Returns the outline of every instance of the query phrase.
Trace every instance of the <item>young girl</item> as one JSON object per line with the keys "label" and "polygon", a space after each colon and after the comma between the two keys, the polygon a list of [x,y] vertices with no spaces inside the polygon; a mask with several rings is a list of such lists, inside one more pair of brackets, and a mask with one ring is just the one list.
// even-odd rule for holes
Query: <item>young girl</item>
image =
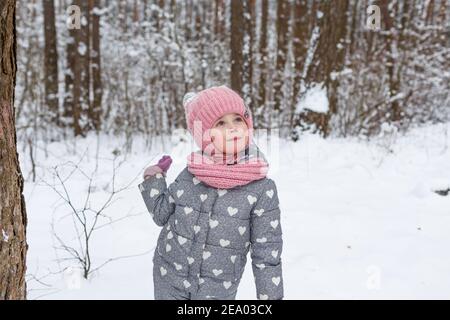
{"label": "young girl", "polygon": [[167,188],[165,177],[172,160],[166,155],[155,165],[148,167],[144,173],[144,181],[139,186],[146,206],[156,224],[163,227],[159,236],[153,259],[154,299],[209,299],[234,300],[247,260],[247,253],[250,252],[258,299],[283,299],[282,256],[282,234],[277,190],[274,181],[266,177],[268,165],[264,157],[252,140],[253,123],[250,111],[238,94],[224,85],[185,95],[184,103],[188,128],[200,150],[189,155],[186,167]]}

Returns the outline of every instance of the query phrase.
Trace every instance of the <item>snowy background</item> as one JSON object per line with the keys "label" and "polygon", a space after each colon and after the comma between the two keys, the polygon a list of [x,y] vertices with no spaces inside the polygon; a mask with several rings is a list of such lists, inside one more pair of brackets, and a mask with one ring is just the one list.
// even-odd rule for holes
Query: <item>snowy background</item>
{"label": "snowy background", "polygon": [[[130,1],[84,0],[32,1],[18,0],[16,8],[17,36],[17,72],[15,92],[15,121],[19,158],[25,182],[24,191],[27,215],[27,282],[29,299],[153,299],[152,258],[160,228],[154,224],[137,189],[144,169],[167,153],[175,160],[167,176],[170,183],[184,167],[193,143],[185,131],[186,123],[182,100],[185,93],[225,84],[240,94],[252,112],[255,128],[272,130],[270,144],[266,145],[264,135],[258,143],[270,161],[270,175],[278,185],[284,237],[283,268],[285,299],[342,298],[450,298],[450,193],[450,2],[446,0],[423,1],[393,0],[348,0],[332,1],[298,0]],[[236,298],[256,299],[250,258]],[[0,235],[7,242],[9,236],[3,231]]]}
{"label": "snowy background", "polygon": [[[269,175],[276,181],[279,192],[284,244],[282,257],[286,299],[423,298],[450,299],[450,256],[447,251],[450,244],[450,197],[437,194],[436,190],[447,190],[450,186],[450,124],[418,127],[405,134],[400,134],[386,125],[380,135],[370,141],[356,138],[324,138],[306,133],[298,143],[281,139],[277,149],[267,152],[273,166]],[[20,161],[26,182],[24,190],[29,221],[27,232],[29,246],[27,279],[29,299],[153,299],[152,257],[160,227],[156,226],[147,212],[137,186],[144,168],[163,154],[171,154],[174,161],[167,178],[170,183],[184,167],[190,144],[181,130],[155,144],[149,152],[143,140],[135,139],[130,154],[120,152],[123,141],[93,134],[70,143],[58,142],[37,145],[36,154],[35,183],[32,179],[32,168],[26,148],[19,148]],[[79,266],[61,246],[58,238],[75,248],[80,248],[76,234],[79,229],[71,209],[92,208],[85,212],[87,218],[107,203],[90,240],[92,271],[88,280],[84,280]],[[237,299],[256,299],[256,294],[249,257],[237,295]],[[112,187],[117,191],[109,202]],[[70,196],[70,206],[62,197]]]}

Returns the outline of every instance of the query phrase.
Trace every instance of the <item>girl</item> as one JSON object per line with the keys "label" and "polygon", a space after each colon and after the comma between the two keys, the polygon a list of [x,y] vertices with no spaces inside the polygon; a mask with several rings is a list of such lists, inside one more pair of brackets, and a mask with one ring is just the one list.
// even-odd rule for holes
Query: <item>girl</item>
{"label": "girl", "polygon": [[266,177],[268,166],[264,156],[253,142],[252,137],[253,126],[251,114],[239,95],[225,86],[207,88],[197,93],[187,93],[183,102],[186,114],[187,126],[200,150],[189,155],[186,167],[167,188],[165,177],[172,161],[169,156],[163,156],[156,165],[148,167],[144,173],[144,181],[139,186],[146,206],[156,224],[163,227],[159,236],[153,259],[154,299],[209,299],[234,300],[247,260],[247,253],[250,252],[258,299],[282,299],[284,295],[281,258],[282,248],[282,232],[280,222],[280,212],[276,186],[273,180]]}

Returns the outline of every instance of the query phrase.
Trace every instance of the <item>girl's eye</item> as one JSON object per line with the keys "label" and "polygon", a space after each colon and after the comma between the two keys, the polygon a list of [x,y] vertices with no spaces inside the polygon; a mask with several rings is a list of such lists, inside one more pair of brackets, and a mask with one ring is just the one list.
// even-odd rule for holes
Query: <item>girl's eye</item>
{"label": "girl's eye", "polygon": [[225,123],[222,121],[220,121],[216,123],[216,128],[217,126],[221,126]]}
{"label": "girl's eye", "polygon": [[242,121],[242,118],[241,117],[237,117],[236,116],[235,121],[240,122]]}

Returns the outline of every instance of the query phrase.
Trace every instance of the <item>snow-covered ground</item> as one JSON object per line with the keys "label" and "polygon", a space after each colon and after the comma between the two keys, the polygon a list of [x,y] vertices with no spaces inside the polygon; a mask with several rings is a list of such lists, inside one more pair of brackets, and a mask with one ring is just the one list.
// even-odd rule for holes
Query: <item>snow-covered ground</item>
{"label": "snow-covered ground", "polygon": [[[270,175],[277,183],[282,213],[281,220],[284,235],[283,268],[285,299],[388,298],[450,298],[450,196],[437,195],[433,189],[447,189],[450,184],[450,125],[436,125],[412,130],[405,136],[384,136],[368,142],[354,138],[342,139],[323,139],[313,135],[306,135],[297,143],[281,141],[268,156],[273,163]],[[155,161],[164,153],[171,154],[175,161],[168,174],[169,183],[182,170],[189,148],[175,137],[163,144],[155,142],[151,152],[145,150],[143,139],[135,138],[131,152],[126,155],[121,146],[124,142],[103,136],[97,139],[93,136],[70,143],[39,144],[36,157],[36,182],[32,182],[31,165],[28,149],[19,150],[22,169],[26,182],[24,190],[28,215],[28,299],[153,299],[152,256],[160,228],[154,224],[146,210],[137,186],[144,168]],[[90,248],[93,269],[107,263],[91,275],[88,281],[81,280],[76,262],[64,259],[69,257],[52,234],[52,220],[55,232],[64,243],[79,248],[75,231],[79,223],[70,212],[70,205],[60,197],[67,197],[66,191],[75,210],[85,207],[94,209],[84,212],[89,221],[97,209],[108,203],[103,214],[118,222],[109,225],[105,216],[98,221],[100,228],[92,233]],[[256,299],[250,257],[237,295],[237,299]],[[107,203],[113,183],[118,193]],[[65,191],[56,173],[64,183]]]}

